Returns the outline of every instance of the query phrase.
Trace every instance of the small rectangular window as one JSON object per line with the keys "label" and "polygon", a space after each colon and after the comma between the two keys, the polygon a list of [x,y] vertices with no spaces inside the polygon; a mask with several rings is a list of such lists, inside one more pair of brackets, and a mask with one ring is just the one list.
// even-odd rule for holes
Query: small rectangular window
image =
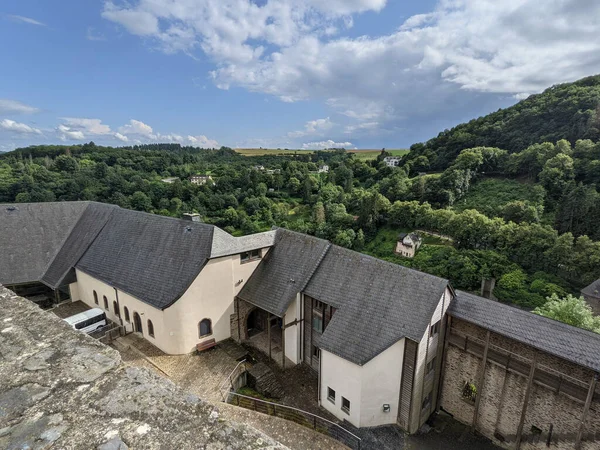
{"label": "small rectangular window", "polygon": [[313,313],[313,328],[315,332],[322,333],[323,331],[323,317],[321,312],[319,311],[314,310]]}
{"label": "small rectangular window", "polygon": [[438,334],[440,329],[440,321],[438,321],[430,327],[430,336],[432,337]]}
{"label": "small rectangular window", "polygon": [[429,374],[435,370],[436,357],[434,357],[427,365],[426,375],[427,374]]}
{"label": "small rectangular window", "polygon": [[429,392],[422,402],[422,408],[423,410],[429,408],[431,403],[431,398],[432,394],[433,393]]}
{"label": "small rectangular window", "polygon": [[348,414],[350,413],[350,401],[344,397],[342,397],[342,405],[341,410]]}
{"label": "small rectangular window", "polygon": [[312,353],[313,357],[317,358],[318,360],[320,357],[320,349],[317,347],[313,345]]}
{"label": "small rectangular window", "polygon": [[329,387],[328,386],[328,391],[327,398],[328,400],[335,404],[335,400],[336,394],[335,390],[334,390]]}
{"label": "small rectangular window", "polygon": [[259,249],[257,250],[253,250],[245,252],[240,253],[240,261],[242,262],[246,262],[259,259],[261,258],[261,250]]}

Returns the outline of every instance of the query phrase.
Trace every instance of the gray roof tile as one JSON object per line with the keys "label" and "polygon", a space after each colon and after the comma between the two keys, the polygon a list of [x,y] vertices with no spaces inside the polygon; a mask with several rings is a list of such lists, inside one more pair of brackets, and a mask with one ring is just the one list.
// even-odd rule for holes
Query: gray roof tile
{"label": "gray roof tile", "polygon": [[449,315],[473,323],[489,330],[569,361],[596,371],[600,371],[600,334],[595,333],[581,329],[504,304],[461,291],[456,291],[456,297],[449,307]]}
{"label": "gray roof tile", "polygon": [[600,278],[592,283],[581,290],[581,293],[589,297],[599,298],[600,300]]}
{"label": "gray roof tile", "polygon": [[319,347],[359,365],[364,364],[404,337],[417,341],[421,339],[448,284],[447,280],[333,245],[303,292],[338,309],[322,336]]}
{"label": "gray roof tile", "polygon": [[98,203],[90,203],[85,210],[66,240],[42,277],[42,282],[53,288],[76,281],[74,270],[76,264],[100,232],[107,222],[112,212],[119,208],[116,206]]}
{"label": "gray roof tile", "polygon": [[238,297],[280,317],[283,315],[297,294],[303,290],[327,249],[331,244],[327,241],[303,234],[277,228],[274,246],[259,265],[238,295]]}
{"label": "gray roof tile", "polygon": [[214,226],[206,224],[121,209],[117,209],[112,214],[108,222],[77,264],[78,269],[159,309],[164,309],[176,301],[187,289],[202,269],[210,256]]}
{"label": "gray roof tile", "polygon": [[211,251],[211,258],[216,258],[236,254],[247,251],[259,249],[272,246],[274,242],[276,234],[275,230],[239,237],[235,237],[216,227],[215,226]]}
{"label": "gray roof tile", "polygon": [[90,202],[49,202],[43,203],[0,204],[0,247],[2,254],[0,261],[0,284],[14,284],[40,281],[48,267],[58,252]]}

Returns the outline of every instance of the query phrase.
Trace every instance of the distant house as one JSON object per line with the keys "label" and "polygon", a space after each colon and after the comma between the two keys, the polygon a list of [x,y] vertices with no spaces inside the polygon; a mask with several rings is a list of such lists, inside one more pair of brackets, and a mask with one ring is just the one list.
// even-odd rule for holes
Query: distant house
{"label": "distant house", "polygon": [[266,173],[271,175],[276,174],[277,174],[281,173],[281,169],[268,169],[267,168]]}
{"label": "distant house", "polygon": [[189,179],[192,184],[203,185],[207,183],[208,181],[212,181],[213,180],[211,176],[209,175],[194,175],[189,177]]}
{"label": "distant house", "polygon": [[595,315],[600,315],[600,279],[597,280],[581,290],[582,295],[586,301],[591,307]]}
{"label": "distant house", "polygon": [[329,171],[329,166],[327,165],[321,165],[318,169],[318,173],[328,173]]}
{"label": "distant house", "polygon": [[401,160],[401,158],[400,157],[392,156],[388,156],[383,159],[383,160],[385,164],[389,167],[395,167],[399,165]]}
{"label": "distant house", "polygon": [[422,239],[418,234],[414,233],[400,233],[398,237],[395,253],[403,256],[411,258],[415,256],[416,252],[421,245]]}
{"label": "distant house", "polygon": [[180,179],[177,177],[168,177],[160,180],[165,183],[171,184]]}
{"label": "distant house", "polygon": [[265,170],[265,167],[262,165],[257,165],[253,166],[253,168],[254,170],[263,171]]}

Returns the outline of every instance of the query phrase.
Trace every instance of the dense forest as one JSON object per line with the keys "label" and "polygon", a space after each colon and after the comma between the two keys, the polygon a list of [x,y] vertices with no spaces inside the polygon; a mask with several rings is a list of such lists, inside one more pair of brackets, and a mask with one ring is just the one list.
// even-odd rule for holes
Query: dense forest
{"label": "dense forest", "polygon": [[463,149],[484,146],[501,148],[510,153],[518,152],[535,143],[554,142],[564,139],[573,144],[580,139],[600,140],[600,74],[582,79],[576,82],[556,85],[537,95],[533,95],[513,106],[457,126],[450,130],[446,130],[424,144],[416,144],[411,147],[410,159],[417,162],[419,168],[427,167],[432,170],[443,170],[449,166]]}
{"label": "dense forest", "polygon": [[[425,144],[414,145],[399,167],[388,167],[383,160],[385,151],[371,161],[341,150],[277,154],[277,150],[256,156],[243,156],[226,147],[210,150],[166,144],[116,148],[96,146],[93,142],[79,146],[40,146],[24,148],[0,155],[0,202],[26,202],[83,200],[107,202],[128,208],[176,217],[188,212],[198,212],[204,221],[215,224],[238,236],[281,226],[329,239],[334,243],[450,279],[456,288],[478,292],[483,278],[496,278],[494,294],[498,299],[531,309],[544,306],[553,294],[566,298],[600,276],[600,145],[596,121],[600,91],[600,77],[592,77],[570,85],[560,85],[511,107],[446,132]],[[424,244],[412,260],[393,253],[398,232],[424,230]],[[210,175],[211,179],[204,185],[192,184],[188,177],[198,174]],[[454,137],[467,131],[471,137],[459,143]],[[327,172],[317,170],[325,164],[330,168]]]}

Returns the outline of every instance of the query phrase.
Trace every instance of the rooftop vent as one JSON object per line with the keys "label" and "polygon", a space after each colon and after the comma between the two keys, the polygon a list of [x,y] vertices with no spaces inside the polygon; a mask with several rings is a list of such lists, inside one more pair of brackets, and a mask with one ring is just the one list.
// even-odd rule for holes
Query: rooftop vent
{"label": "rooftop vent", "polygon": [[183,215],[183,219],[186,220],[196,222],[202,222],[200,215],[196,213],[184,213]]}

